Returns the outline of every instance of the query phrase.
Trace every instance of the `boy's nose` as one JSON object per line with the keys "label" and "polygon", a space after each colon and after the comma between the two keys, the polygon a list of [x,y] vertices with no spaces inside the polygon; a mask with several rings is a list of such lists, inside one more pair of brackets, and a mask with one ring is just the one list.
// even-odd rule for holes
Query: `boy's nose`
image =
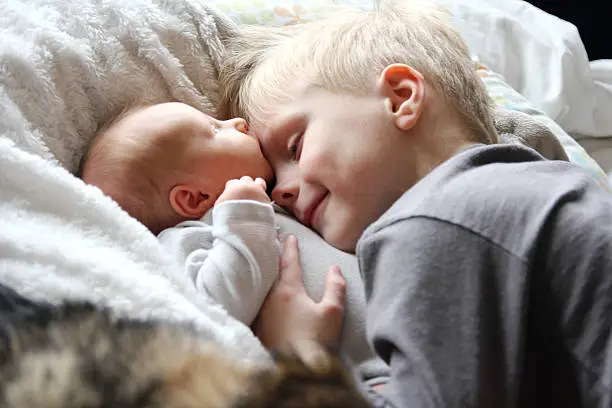
{"label": "boy's nose", "polygon": [[235,129],[243,133],[247,133],[248,129],[248,126],[246,120],[242,118],[234,118],[226,121],[225,122],[226,127],[230,127]]}

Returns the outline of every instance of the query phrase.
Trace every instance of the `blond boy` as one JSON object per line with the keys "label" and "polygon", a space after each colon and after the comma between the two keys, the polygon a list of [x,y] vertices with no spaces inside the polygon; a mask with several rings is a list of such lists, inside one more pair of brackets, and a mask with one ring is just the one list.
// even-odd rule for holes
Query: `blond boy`
{"label": "blond boy", "polygon": [[[228,57],[224,75],[234,111],[246,114],[278,181],[271,197],[335,246],[357,254],[366,289],[368,338],[380,357],[389,364],[391,377],[384,390],[387,399],[374,399],[374,405],[392,404],[398,407],[608,407],[612,398],[610,374],[612,370],[612,277],[607,269],[612,262],[612,201],[584,170],[566,162],[546,161],[531,148],[498,144],[486,91],[475,73],[464,42],[448,24],[445,13],[428,1],[406,1],[400,5],[384,5],[374,12],[344,11],[285,33],[261,34],[262,46],[248,54],[239,39]],[[326,329],[324,319],[311,311],[296,270],[286,270],[264,304],[257,331],[267,345],[278,345],[296,338],[320,338]]]}

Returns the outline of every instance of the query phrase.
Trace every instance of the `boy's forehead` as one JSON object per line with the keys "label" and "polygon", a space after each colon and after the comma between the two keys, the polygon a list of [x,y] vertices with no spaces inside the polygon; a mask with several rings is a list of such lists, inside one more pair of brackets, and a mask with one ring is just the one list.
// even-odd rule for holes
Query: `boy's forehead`
{"label": "boy's forehead", "polygon": [[299,102],[302,96],[308,92],[311,88],[316,88],[312,81],[304,77],[305,75],[300,76],[293,74],[288,75],[284,74],[275,74],[275,79],[273,85],[270,85],[270,81],[266,80],[265,75],[256,75],[261,72],[256,70],[250,85],[246,90],[244,110],[247,112],[248,120],[252,122],[256,120],[267,121],[272,116],[276,115],[281,111]]}
{"label": "boy's forehead", "polygon": [[263,145],[271,142],[270,137],[280,129],[285,127],[294,118],[301,117],[311,110],[308,108],[320,97],[323,87],[319,85],[311,83],[302,83],[293,87],[293,92],[286,93],[284,98],[271,103],[260,104],[260,106],[265,106],[265,108],[259,108],[252,110],[253,114],[250,119],[249,132],[258,138]]}
{"label": "boy's forehead", "polygon": [[288,102],[281,104],[277,104],[281,106],[273,106],[270,104],[264,109],[260,109],[257,115],[252,120],[252,122],[249,127],[249,131],[261,141],[270,130],[271,129],[276,127],[291,113],[292,102]]}
{"label": "boy's forehead", "polygon": [[280,122],[280,114],[277,110],[273,112],[269,112],[260,116],[257,120],[253,120],[251,124],[249,124],[249,133],[258,139],[265,156],[268,153],[272,143],[274,142],[271,137]]}
{"label": "boy's forehead", "polygon": [[249,122],[248,133],[256,137],[261,141],[262,137],[275,122],[277,122],[279,117],[282,113],[283,109],[277,106],[281,104],[266,103],[268,104],[262,104],[265,108],[250,109],[247,119]]}
{"label": "boy's forehead", "polygon": [[273,91],[263,94],[262,97],[249,101],[254,107],[248,110],[250,113],[247,118],[250,122],[249,126],[258,129],[264,129],[272,124],[284,116],[288,116],[293,112],[302,109],[307,98],[311,96],[314,91],[322,89],[322,87],[312,83],[301,82],[288,85],[281,91]]}

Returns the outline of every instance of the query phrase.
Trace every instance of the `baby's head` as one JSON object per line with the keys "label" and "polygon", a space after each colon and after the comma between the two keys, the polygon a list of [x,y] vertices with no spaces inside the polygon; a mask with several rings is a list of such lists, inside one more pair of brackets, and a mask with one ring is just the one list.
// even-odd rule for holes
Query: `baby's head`
{"label": "baby's head", "polygon": [[87,183],[95,185],[111,197],[127,212],[155,233],[172,226],[183,220],[200,218],[213,206],[228,180],[244,176],[259,177],[269,182],[272,177],[271,167],[263,156],[257,139],[247,134],[246,122],[241,119],[219,121],[186,104],[172,102],[128,109],[105,127],[97,134],[82,164],[82,178]]}
{"label": "baby's head", "polygon": [[473,143],[494,143],[497,137],[491,112],[490,100],[460,35],[449,25],[446,12],[429,1],[405,1],[398,5],[384,5],[372,12],[344,9],[323,19],[284,30],[251,29],[232,43],[221,76],[222,88],[227,90],[225,98],[232,114],[242,113],[249,121],[275,171],[277,184],[272,194],[273,199],[293,212],[302,222],[318,231],[327,241],[344,250],[352,251],[363,230],[381,215],[403,193],[441,162],[463,147]]}

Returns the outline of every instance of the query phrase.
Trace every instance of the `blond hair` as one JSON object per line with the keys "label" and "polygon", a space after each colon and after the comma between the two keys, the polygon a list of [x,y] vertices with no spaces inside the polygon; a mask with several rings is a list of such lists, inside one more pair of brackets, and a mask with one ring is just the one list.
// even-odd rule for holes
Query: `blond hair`
{"label": "blond hair", "polygon": [[240,35],[229,42],[226,57],[220,73],[221,88],[225,90],[221,98],[231,116],[243,115],[253,124],[262,124],[275,113],[271,110],[294,99],[294,83],[314,85],[333,92],[366,95],[374,90],[376,79],[386,66],[396,63],[406,64],[421,72],[426,79],[456,110],[468,127],[475,141],[493,144],[497,137],[491,112],[491,102],[481,80],[477,75],[466,44],[457,31],[450,26],[449,12],[428,0],[405,0],[401,3],[384,3],[371,12],[349,8],[338,9],[325,18],[288,29],[278,29],[247,27]]}
{"label": "blond hair", "polygon": [[180,142],[175,138],[149,138],[146,134],[117,132],[115,127],[127,116],[147,107],[145,106],[127,108],[99,130],[82,160],[81,169],[81,176],[85,182],[96,186],[118,203],[121,208],[156,234],[183,220],[180,216],[174,212],[168,200],[169,186],[167,181],[176,177],[182,168],[180,161]]}

